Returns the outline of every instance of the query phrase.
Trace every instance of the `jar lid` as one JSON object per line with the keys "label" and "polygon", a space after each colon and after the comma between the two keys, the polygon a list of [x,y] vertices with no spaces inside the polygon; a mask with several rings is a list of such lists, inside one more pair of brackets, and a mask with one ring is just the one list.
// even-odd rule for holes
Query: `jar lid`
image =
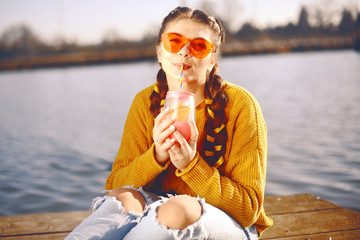
{"label": "jar lid", "polygon": [[169,97],[194,97],[194,94],[189,92],[179,91],[168,91],[167,94]]}

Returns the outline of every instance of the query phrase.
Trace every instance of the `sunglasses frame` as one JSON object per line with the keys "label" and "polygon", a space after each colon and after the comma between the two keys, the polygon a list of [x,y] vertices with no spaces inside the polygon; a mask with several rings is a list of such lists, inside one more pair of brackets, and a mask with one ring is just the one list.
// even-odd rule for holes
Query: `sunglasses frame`
{"label": "sunglasses frame", "polygon": [[[170,53],[177,53],[185,46],[189,43],[190,43],[189,52],[190,50],[191,55],[195,57],[196,58],[201,59],[206,57],[211,53],[215,52],[215,45],[207,40],[203,38],[199,38],[189,39],[182,35],[178,33],[172,32],[168,33],[166,33],[162,34],[161,40],[162,40],[165,50]],[[169,35],[174,34],[183,39],[183,40],[181,44],[179,42],[179,48],[177,51],[171,49]],[[193,46],[193,42],[197,40],[203,40],[208,50],[201,51],[197,51]],[[208,46],[210,46],[210,49],[208,49]]]}

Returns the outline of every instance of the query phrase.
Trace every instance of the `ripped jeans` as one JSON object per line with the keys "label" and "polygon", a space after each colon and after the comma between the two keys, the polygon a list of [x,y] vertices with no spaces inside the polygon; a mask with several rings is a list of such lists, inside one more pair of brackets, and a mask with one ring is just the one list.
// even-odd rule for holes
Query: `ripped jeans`
{"label": "ripped jeans", "polygon": [[205,202],[204,199],[197,199],[202,207],[202,216],[196,222],[181,230],[177,229],[170,229],[160,224],[157,219],[157,208],[172,197],[160,197],[154,194],[145,192],[141,189],[136,189],[144,198],[146,202],[145,211],[141,214],[135,214],[131,212],[124,214],[124,209],[121,203],[114,197],[105,196],[94,199],[93,207],[98,209],[93,213],[72,231],[64,240],[84,240],[86,239],[97,240],[101,239],[116,240],[122,239],[127,240],[149,240],[153,239],[160,240],[164,239],[169,240],[173,239],[178,240],[193,240],[197,239],[206,240],[220,240],[224,239],[229,240],[242,240],[240,239],[249,240],[258,239],[258,233],[254,226],[246,228],[240,226],[237,222],[224,212]]}

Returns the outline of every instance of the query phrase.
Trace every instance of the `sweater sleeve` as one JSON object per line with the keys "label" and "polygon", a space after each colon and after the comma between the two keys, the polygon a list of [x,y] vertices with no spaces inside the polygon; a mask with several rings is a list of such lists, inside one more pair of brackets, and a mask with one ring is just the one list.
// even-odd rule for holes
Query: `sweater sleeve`
{"label": "sweater sleeve", "polygon": [[147,109],[148,109],[146,98],[140,92],[135,98],[129,111],[125,125],[120,147],[119,151],[113,164],[111,172],[106,182],[105,187],[106,190],[110,190],[118,187],[131,186],[138,188],[152,181],[163,171],[167,169],[168,163],[164,166],[159,165],[156,160],[154,154],[154,145],[152,139],[152,128],[154,119]]}
{"label": "sweater sleeve", "polygon": [[[231,115],[227,127],[228,135],[227,154],[225,156],[224,169],[224,173],[220,173],[218,169],[210,166],[201,156],[197,155],[196,163],[186,173],[182,173],[181,177],[197,195],[205,198],[208,203],[223,210],[228,213],[238,221],[242,226],[247,227],[257,222],[260,215],[263,210],[263,204],[265,184],[267,150],[266,127],[260,108],[256,100],[244,90],[242,97],[232,104],[231,112],[236,113]],[[264,218],[263,220],[265,225],[272,225],[271,220]]]}

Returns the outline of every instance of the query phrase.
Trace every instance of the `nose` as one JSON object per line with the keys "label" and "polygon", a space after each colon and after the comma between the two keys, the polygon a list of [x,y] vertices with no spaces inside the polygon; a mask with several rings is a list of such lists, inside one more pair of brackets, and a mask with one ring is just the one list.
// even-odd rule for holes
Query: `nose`
{"label": "nose", "polygon": [[191,56],[190,51],[190,42],[187,42],[183,48],[179,50],[181,51],[178,52],[178,55],[185,57],[189,57]]}

